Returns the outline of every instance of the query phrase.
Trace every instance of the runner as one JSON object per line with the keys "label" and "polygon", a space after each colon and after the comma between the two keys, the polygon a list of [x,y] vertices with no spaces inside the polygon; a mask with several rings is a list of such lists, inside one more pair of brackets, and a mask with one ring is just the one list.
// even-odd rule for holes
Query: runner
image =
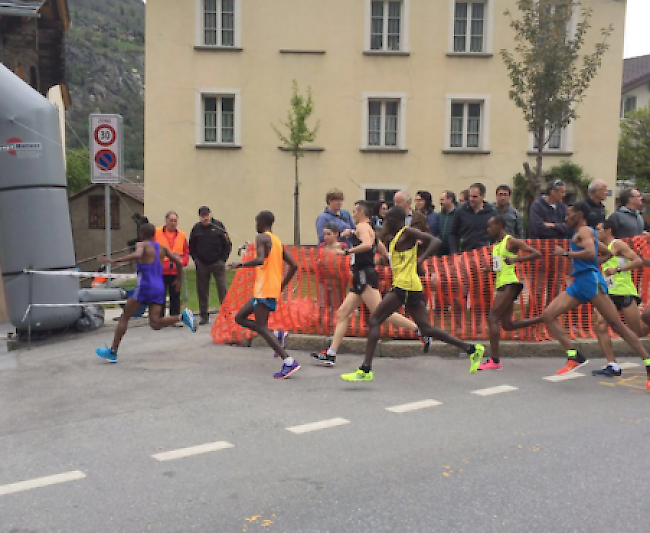
{"label": "runner", "polygon": [[[274,374],[274,379],[286,379],[300,368],[300,364],[287,354],[282,342],[286,336],[283,332],[272,332],[268,327],[269,313],[275,310],[282,291],[287,285],[297,270],[297,265],[293,258],[285,251],[279,238],[271,232],[275,217],[270,211],[261,211],[255,218],[257,234],[255,243],[256,249],[256,258],[250,261],[229,264],[227,269],[248,268],[256,268],[253,296],[239,311],[235,318],[236,323],[259,334],[267,343],[283,360],[283,365],[280,371]],[[287,273],[282,280],[283,261],[289,265]],[[253,313],[254,321],[248,318]]]}
{"label": "runner", "polygon": [[[643,260],[636,255],[624,241],[614,238],[618,228],[612,218],[598,224],[596,229],[598,238],[608,249],[613,256],[602,263],[601,267],[607,283],[609,295],[612,301],[630,329],[640,337],[648,332],[643,333],[638,305],[641,301],[631,275],[632,270],[643,266]],[[621,376],[622,372],[614,353],[608,325],[601,315],[596,312],[596,321],[595,328],[599,344],[608,362],[603,369],[592,371],[592,375],[613,377]]]}
{"label": "runner", "polygon": [[156,242],[152,242],[155,234],[155,227],[148,223],[141,226],[139,231],[140,241],[136,243],[136,251],[118,259],[110,259],[102,256],[98,259],[100,263],[117,263],[137,260],[137,281],[135,290],[132,297],[128,298],[121,316],[116,327],[112,347],[97,348],[96,355],[112,363],[117,363],[117,352],[122,339],[127,330],[130,318],[145,304],[149,306],[149,322],[152,329],[159,330],[181,321],[195,333],[197,328],[196,321],[191,311],[186,308],[180,315],[161,317],[161,312],[165,299],[165,289],[162,270],[162,263],[165,257],[177,265],[176,289],[180,290],[182,275],[182,265],[179,259],[166,247]]}
{"label": "runner", "polygon": [[[351,255],[350,264],[352,268],[352,286],[347,296],[337,311],[337,321],[332,342],[329,348],[320,352],[311,354],[313,359],[326,366],[334,366],[338,349],[347,329],[350,317],[353,311],[359,307],[362,301],[372,314],[381,301],[381,295],[378,289],[378,277],[374,261],[374,257],[378,246],[382,255],[386,255],[384,244],[377,240],[375,233],[370,224],[370,217],[372,213],[372,207],[364,201],[357,201],[352,214],[357,231],[347,230],[343,235],[348,236],[354,246],[347,250],[338,250],[338,255]],[[395,326],[419,333],[416,324],[399,313],[394,313],[388,317],[387,321]],[[430,338],[424,337],[422,341],[424,345],[424,353],[428,352],[430,344]]]}
{"label": "runner", "polygon": [[[483,271],[496,273],[495,287],[497,291],[488,317],[490,336],[491,356],[479,366],[478,370],[502,369],[499,351],[499,344],[501,333],[501,328],[506,331],[513,331],[512,319],[514,304],[524,287],[517,277],[514,263],[531,261],[541,258],[542,254],[537,250],[531,247],[523,240],[517,239],[506,233],[505,228],[505,218],[500,214],[488,219],[487,232],[491,240],[496,243],[492,249],[492,263],[485,266]],[[516,256],[520,250],[529,254],[521,257]]]}
{"label": "runner", "polygon": [[[461,348],[471,357],[470,373],[476,372],[484,352],[484,347],[479,344],[474,345],[468,344],[429,323],[418,270],[422,267],[422,262],[433,254],[442,242],[431,235],[405,225],[406,214],[403,208],[395,206],[386,213],[383,229],[383,240],[389,243],[389,252],[383,256],[388,258],[393,274],[393,287],[378,305],[370,318],[368,337],[365,359],[360,368],[355,372],[341,375],[343,380],[353,382],[373,380],[372,363],[382,324],[403,305],[416,322],[422,334]],[[418,242],[422,242],[426,247],[424,253],[418,258]]]}
{"label": "runner", "polygon": [[579,202],[567,209],[565,220],[574,232],[570,244],[570,252],[558,246],[555,251],[555,256],[565,256],[573,259],[573,283],[557,296],[538,317],[514,321],[513,327],[520,328],[543,322],[551,335],[558,340],[562,348],[567,351],[567,364],[556,373],[561,374],[572,372],[586,364],[588,360],[575,348],[567,333],[558,322],[558,317],[583,303],[590,302],[605,320],[644,361],[648,375],[646,388],[650,388],[650,359],[638,338],[629,328],[622,323],[615,306],[608,295],[606,283],[599,269],[597,252],[602,249],[603,255],[610,256],[609,252],[604,245],[598,245],[596,230],[586,225],[586,219],[590,209],[585,202]]}

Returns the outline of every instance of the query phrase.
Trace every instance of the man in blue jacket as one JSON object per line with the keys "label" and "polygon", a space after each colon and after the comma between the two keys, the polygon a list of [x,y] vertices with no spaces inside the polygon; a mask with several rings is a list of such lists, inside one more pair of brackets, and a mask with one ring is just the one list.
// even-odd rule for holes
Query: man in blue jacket
{"label": "man in blue jacket", "polygon": [[[343,192],[338,189],[331,189],[326,195],[326,201],[327,205],[322,213],[316,218],[316,228],[319,244],[324,242],[324,228],[329,223],[335,223],[339,228],[339,233],[343,232],[347,229],[356,229],[350,213],[346,210],[341,208],[344,198]],[[345,239],[339,239],[343,242],[346,242],[350,248],[352,243]]]}

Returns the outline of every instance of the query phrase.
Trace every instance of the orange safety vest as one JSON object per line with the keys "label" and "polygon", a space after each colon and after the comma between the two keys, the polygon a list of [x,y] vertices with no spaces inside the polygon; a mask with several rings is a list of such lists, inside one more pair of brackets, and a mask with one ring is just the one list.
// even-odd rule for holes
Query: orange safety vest
{"label": "orange safety vest", "polygon": [[[170,251],[178,256],[181,261],[184,255],[185,248],[187,241],[185,233],[178,229],[176,234],[171,234],[163,230],[164,226],[155,229],[154,241],[166,246]],[[165,258],[163,264],[163,275],[176,274],[176,265],[167,258]]]}

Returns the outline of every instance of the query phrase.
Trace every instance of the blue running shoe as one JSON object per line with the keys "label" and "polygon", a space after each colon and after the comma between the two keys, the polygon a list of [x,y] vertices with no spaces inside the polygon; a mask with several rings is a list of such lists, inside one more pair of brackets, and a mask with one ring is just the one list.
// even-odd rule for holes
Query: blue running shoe
{"label": "blue running shoe", "polygon": [[117,353],[112,351],[106,344],[105,347],[96,349],[96,355],[101,358],[106,360],[111,363],[117,363]]}
{"label": "blue running shoe", "polygon": [[[281,346],[284,348],[286,347],[286,341],[289,336],[289,332],[281,330],[279,330],[275,332],[277,338]],[[278,352],[274,352],[274,357],[276,358],[281,356]]]}
{"label": "blue running shoe", "polygon": [[274,374],[274,379],[285,379],[301,368],[297,361],[294,360],[292,365],[283,364],[282,368],[280,372]]}
{"label": "blue running shoe", "polygon": [[193,332],[197,332],[197,323],[196,319],[193,314],[189,309],[185,308],[181,314],[183,324],[187,326]]}
{"label": "blue running shoe", "polygon": [[592,375],[596,376],[619,377],[622,375],[621,369],[616,370],[610,365],[608,365],[602,369],[592,371]]}

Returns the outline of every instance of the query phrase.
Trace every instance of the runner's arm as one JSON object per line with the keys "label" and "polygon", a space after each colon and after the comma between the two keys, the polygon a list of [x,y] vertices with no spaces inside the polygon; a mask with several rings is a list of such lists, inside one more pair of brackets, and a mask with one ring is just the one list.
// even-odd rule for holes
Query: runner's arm
{"label": "runner's arm", "polygon": [[379,256],[375,262],[376,265],[384,266],[388,264],[389,253],[384,244],[381,240],[377,240],[377,251]]}
{"label": "runner's arm", "polygon": [[290,281],[297,271],[298,267],[296,262],[291,254],[290,254],[283,248],[283,260],[290,266],[282,282],[281,287],[281,292],[288,285]]}
{"label": "runner's arm", "polygon": [[599,265],[609,260],[613,255],[612,253],[606,245],[600,241],[598,241],[598,259]]}
{"label": "runner's arm", "polygon": [[270,251],[271,244],[271,240],[269,236],[265,234],[258,234],[256,238],[256,257],[250,261],[244,262],[237,262],[228,264],[228,269],[247,268],[262,266]]}
{"label": "runner's arm", "polygon": [[596,258],[597,252],[597,248],[592,229],[588,226],[583,226],[579,231],[577,235],[579,241],[579,245],[584,249],[579,251],[567,251],[563,250],[561,255],[574,259],[592,260]]}
{"label": "runner's arm", "polygon": [[625,264],[619,266],[621,272],[643,267],[644,262],[629,246],[628,244],[623,241],[618,240],[613,246],[615,255],[621,256],[630,261]]}
{"label": "runner's arm", "polygon": [[163,251],[163,256],[167,258],[176,265],[177,271],[177,278],[181,279],[180,278],[182,273],[183,267],[182,261],[164,245],[160,245]]}
{"label": "runner's arm", "polygon": [[530,246],[524,240],[510,238],[507,242],[508,251],[515,253],[521,251],[529,254],[527,255],[521,256],[514,258],[505,258],[506,263],[510,264],[518,262],[525,262],[539,259],[543,256],[538,250]]}
{"label": "runner's arm", "polygon": [[412,227],[407,227],[400,238],[400,240],[404,237],[410,240],[407,242],[410,244],[412,239],[412,246],[419,241],[426,245],[426,247],[423,253],[418,259],[418,265],[422,265],[425,260],[433,255],[439,248],[441,244],[441,240],[428,233],[423,232]]}
{"label": "runner's arm", "polygon": [[374,238],[373,232],[369,225],[370,224],[363,224],[357,228],[356,233],[361,242],[359,245],[352,247],[347,250],[343,250],[339,252],[343,255],[353,254],[366,252],[372,250]]}
{"label": "runner's arm", "polygon": [[140,260],[144,253],[144,242],[136,242],[136,250],[132,253],[122,257],[114,259],[101,256],[97,259],[99,263],[108,263],[112,264],[115,263],[128,262],[134,260]]}

